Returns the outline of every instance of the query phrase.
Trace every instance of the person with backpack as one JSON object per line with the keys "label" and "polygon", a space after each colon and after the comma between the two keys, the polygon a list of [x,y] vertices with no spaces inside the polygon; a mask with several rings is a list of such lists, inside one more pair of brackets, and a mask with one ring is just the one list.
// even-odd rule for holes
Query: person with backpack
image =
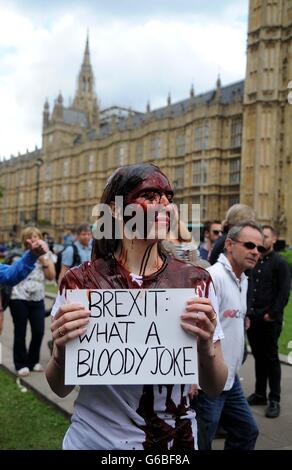
{"label": "person with backpack", "polygon": [[[78,266],[84,262],[90,261],[91,257],[92,245],[92,235],[91,228],[89,224],[84,223],[80,225],[77,229],[76,234],[76,239],[74,242],[70,242],[67,236],[64,249],[60,251],[57,255],[57,259],[55,263],[55,270],[56,276],[55,278],[58,285],[59,286],[64,275],[71,267]],[[47,343],[49,349],[51,354],[53,349],[53,341],[51,338]],[[46,317],[50,313],[49,309],[46,313]],[[71,233],[72,236],[72,230]],[[64,239],[65,242],[65,236]]]}
{"label": "person with backpack", "polygon": [[59,285],[65,273],[72,267],[77,266],[91,259],[92,241],[92,236],[91,229],[89,224],[82,224],[77,228],[77,232],[76,240],[65,248],[62,252],[58,254],[58,257],[55,268],[56,270],[56,279]]}

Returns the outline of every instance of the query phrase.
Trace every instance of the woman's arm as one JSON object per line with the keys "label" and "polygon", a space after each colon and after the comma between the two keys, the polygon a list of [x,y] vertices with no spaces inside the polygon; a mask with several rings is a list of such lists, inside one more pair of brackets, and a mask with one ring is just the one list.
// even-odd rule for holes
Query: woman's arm
{"label": "woman's arm", "polygon": [[216,315],[209,300],[205,298],[199,298],[195,299],[191,299],[187,304],[186,310],[181,317],[182,319],[181,325],[184,330],[189,333],[197,336],[198,348],[198,359],[199,377],[200,385],[204,392],[211,397],[219,395],[222,391],[227,380],[228,370],[223,358],[220,341],[213,342],[213,337],[216,325]]}
{"label": "woman's arm", "polygon": [[42,240],[37,240],[33,242],[29,239],[25,241],[30,245],[30,249],[24,253],[22,257],[17,261],[11,265],[0,264],[0,284],[8,285],[12,286],[20,282],[29,275],[31,271],[35,268],[35,263],[38,257],[48,251],[47,244]]}
{"label": "woman's arm", "polygon": [[219,395],[223,390],[227,379],[228,370],[223,357],[220,340],[219,340],[214,343],[212,341],[212,345],[203,346],[199,344],[198,347],[198,358],[199,378],[200,386],[207,395],[211,397],[215,397]]}
{"label": "woman's arm", "polygon": [[0,264],[0,284],[9,285],[13,286],[13,285],[17,284],[30,274],[30,273],[35,267],[35,262],[37,261],[37,257],[29,251],[26,251],[22,257],[14,263],[12,265],[8,265]]}
{"label": "woman's arm", "polygon": [[75,387],[71,385],[65,385],[64,381],[65,373],[65,347],[66,343],[82,334],[86,331],[89,320],[90,311],[86,310],[84,306],[76,304],[67,304],[61,306],[52,321],[51,330],[54,343],[53,352],[46,369],[46,378],[51,388],[58,396],[63,397],[67,396]]}
{"label": "woman's arm", "polygon": [[39,262],[40,262],[44,270],[44,274],[46,279],[49,280],[54,280],[56,275],[55,268],[53,261],[51,257],[51,256],[46,255],[39,257]]}

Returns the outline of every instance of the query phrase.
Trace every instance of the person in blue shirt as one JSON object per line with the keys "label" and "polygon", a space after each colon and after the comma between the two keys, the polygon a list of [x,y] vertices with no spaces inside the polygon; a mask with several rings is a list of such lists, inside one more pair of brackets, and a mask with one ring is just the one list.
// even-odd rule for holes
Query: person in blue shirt
{"label": "person in blue shirt", "polygon": [[0,264],[0,284],[13,286],[21,281],[34,269],[37,258],[42,255],[48,252],[48,247],[46,243],[42,240],[38,240],[33,242],[31,240],[27,240],[27,242],[30,246],[30,249],[26,251],[20,259],[12,265]]}

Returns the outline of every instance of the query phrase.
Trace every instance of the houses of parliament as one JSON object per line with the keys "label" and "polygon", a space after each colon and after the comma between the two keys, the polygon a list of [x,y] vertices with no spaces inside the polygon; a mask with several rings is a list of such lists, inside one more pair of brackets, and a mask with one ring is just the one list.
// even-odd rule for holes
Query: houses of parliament
{"label": "houses of parliament", "polygon": [[98,202],[108,176],[120,165],[138,162],[154,162],[167,174],[175,189],[176,203],[201,204],[201,222],[212,219],[222,219],[227,209],[238,201],[254,207],[259,222],[274,225],[278,230],[280,238],[292,245],[292,106],[289,102],[289,84],[292,90],[292,0],[249,0],[246,79],[223,87],[219,76],[213,90],[197,95],[192,86],[185,100],[173,103],[169,95],[164,107],[152,110],[149,103],[144,112],[118,107],[100,109],[95,89],[88,37],[79,75],[75,97],[69,107],[65,107],[61,93],[56,99],[52,110],[45,101],[42,119],[42,148],[0,162],[0,185],[3,194],[0,200],[0,240],[8,241],[12,236],[17,237],[25,224],[35,222],[56,238],[66,230],[86,221],[93,223],[91,211]]}

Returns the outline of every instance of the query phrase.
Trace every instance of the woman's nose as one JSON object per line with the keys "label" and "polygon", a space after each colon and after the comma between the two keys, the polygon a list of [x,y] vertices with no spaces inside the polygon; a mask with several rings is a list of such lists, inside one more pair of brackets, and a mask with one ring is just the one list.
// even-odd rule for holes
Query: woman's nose
{"label": "woman's nose", "polygon": [[169,205],[169,200],[165,194],[162,194],[160,198],[159,204],[163,204],[164,206]]}

